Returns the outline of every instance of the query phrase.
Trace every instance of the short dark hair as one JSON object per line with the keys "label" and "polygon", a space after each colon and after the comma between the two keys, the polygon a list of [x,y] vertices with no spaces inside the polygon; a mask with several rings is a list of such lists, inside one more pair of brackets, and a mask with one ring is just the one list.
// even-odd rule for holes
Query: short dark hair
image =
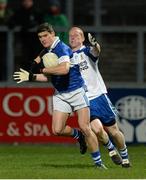
{"label": "short dark hair", "polygon": [[61,7],[60,1],[58,0],[49,0],[48,3],[49,1],[48,5],[49,3],[49,7],[54,6]]}
{"label": "short dark hair", "polygon": [[51,33],[51,32],[55,32],[51,24],[50,24],[46,22],[44,23],[39,25],[37,29],[37,33],[44,32],[42,31],[47,31]]}

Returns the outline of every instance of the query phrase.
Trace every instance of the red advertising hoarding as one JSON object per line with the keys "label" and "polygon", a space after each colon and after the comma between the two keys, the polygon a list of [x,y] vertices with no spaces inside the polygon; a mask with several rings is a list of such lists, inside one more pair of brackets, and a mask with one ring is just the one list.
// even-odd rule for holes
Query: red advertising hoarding
{"label": "red advertising hoarding", "polygon": [[[75,143],[76,141],[69,137],[61,137],[53,136],[51,129],[52,119],[52,95],[54,91],[52,88],[12,88],[9,87],[5,88],[0,88],[0,143],[16,143],[14,142],[23,143],[46,143],[50,142],[61,143]],[[67,123],[73,127],[78,127],[77,122],[77,117],[74,115],[68,119]]]}

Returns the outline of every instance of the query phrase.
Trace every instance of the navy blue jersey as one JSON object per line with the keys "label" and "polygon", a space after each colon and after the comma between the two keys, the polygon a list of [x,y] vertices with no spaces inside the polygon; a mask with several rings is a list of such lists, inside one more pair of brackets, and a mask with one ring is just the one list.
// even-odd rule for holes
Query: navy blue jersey
{"label": "navy blue jersey", "polygon": [[74,63],[72,63],[74,61],[73,57],[73,53],[71,49],[71,48],[61,41],[60,41],[58,37],[56,37],[56,39],[54,43],[53,44],[50,49],[43,51],[46,52],[51,52],[55,53],[58,56],[59,60],[58,58],[59,63],[65,62],[69,62],[72,64],[73,64],[70,68],[69,73],[65,75],[52,75],[51,77],[52,83],[56,90],[60,92],[70,92],[75,90],[83,86],[84,85],[84,81],[82,77],[79,69],[79,65]]}

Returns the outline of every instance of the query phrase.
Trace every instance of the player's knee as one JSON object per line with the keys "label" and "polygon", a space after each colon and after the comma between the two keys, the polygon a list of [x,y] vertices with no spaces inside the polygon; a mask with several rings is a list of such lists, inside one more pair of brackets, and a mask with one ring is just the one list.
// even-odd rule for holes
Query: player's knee
{"label": "player's knee", "polygon": [[113,137],[115,137],[119,135],[121,135],[121,133],[119,129],[113,129],[113,131],[110,131],[110,135]]}
{"label": "player's knee", "polygon": [[92,130],[88,127],[90,126],[84,126],[80,127],[80,128],[82,132],[83,132],[85,136],[89,136],[91,131]]}
{"label": "player's knee", "polygon": [[60,129],[55,128],[53,129],[52,130],[53,135],[58,136],[62,135],[62,130]]}
{"label": "player's knee", "polygon": [[98,137],[103,135],[104,131],[103,126],[100,120],[99,119],[95,119],[90,122],[90,123],[92,131],[97,135],[95,136],[99,136]]}
{"label": "player's knee", "polygon": [[103,133],[104,129],[101,127],[96,128],[92,127],[93,132],[98,136],[101,136]]}
{"label": "player's knee", "polygon": [[114,125],[108,127],[107,130],[109,134],[113,137],[114,137],[118,136],[122,134],[118,127],[118,126],[116,122]]}

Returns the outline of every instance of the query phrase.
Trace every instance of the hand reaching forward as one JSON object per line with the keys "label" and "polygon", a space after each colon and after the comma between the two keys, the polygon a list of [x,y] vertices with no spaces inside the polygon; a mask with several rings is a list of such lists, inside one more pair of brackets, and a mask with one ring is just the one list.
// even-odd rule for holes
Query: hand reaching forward
{"label": "hand reaching forward", "polygon": [[92,46],[96,46],[98,43],[95,37],[93,37],[89,32],[88,35],[88,39],[90,43]]}
{"label": "hand reaching forward", "polygon": [[15,81],[16,79],[17,83],[20,83],[26,81],[31,81],[35,80],[36,76],[33,75],[33,73],[27,71],[21,68],[20,67],[20,71],[16,72],[15,71],[13,75],[14,79]]}

